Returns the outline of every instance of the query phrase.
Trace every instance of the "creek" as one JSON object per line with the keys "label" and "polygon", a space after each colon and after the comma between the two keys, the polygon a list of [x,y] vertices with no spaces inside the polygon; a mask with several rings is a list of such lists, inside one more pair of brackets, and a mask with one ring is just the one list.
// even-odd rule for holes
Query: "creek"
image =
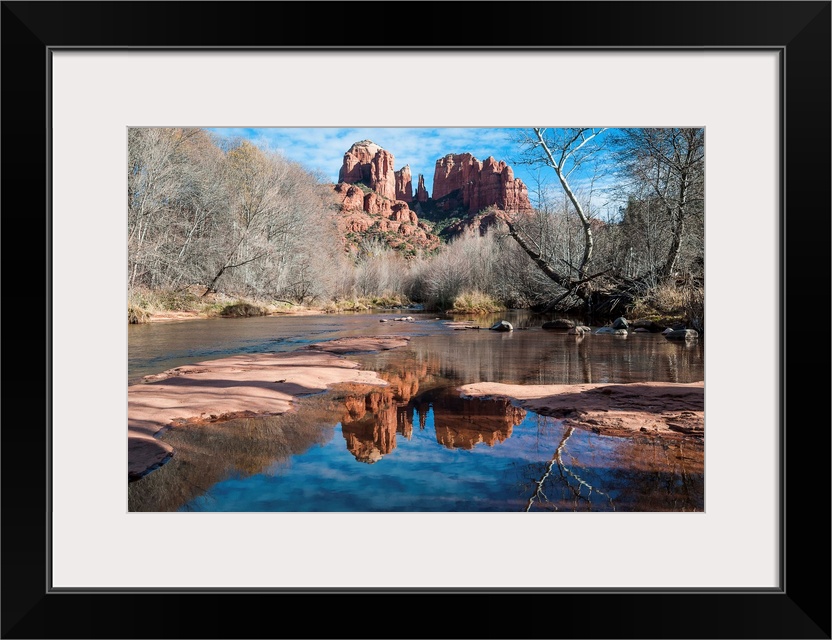
{"label": "creek", "polygon": [[[409,346],[384,352],[345,355],[386,380],[389,386],[342,385],[304,399],[289,414],[170,429],[159,436],[178,451],[168,463],[127,487],[130,511],[326,511],[330,512],[595,511],[700,511],[704,509],[704,442],[603,436],[521,408],[507,400],[461,398],[457,386],[484,381],[517,384],[559,384],[653,382],[683,383],[704,380],[704,340],[672,342],[657,334],[575,336],[539,329],[548,318],[519,310],[472,318],[481,329],[459,330],[434,314],[403,312],[197,320],[129,326],[128,383],[173,367],[235,354],[290,351],[315,342],[351,336],[408,335]],[[487,331],[488,326],[504,318],[516,327],[510,334]],[[409,313],[414,322],[394,321]]]}

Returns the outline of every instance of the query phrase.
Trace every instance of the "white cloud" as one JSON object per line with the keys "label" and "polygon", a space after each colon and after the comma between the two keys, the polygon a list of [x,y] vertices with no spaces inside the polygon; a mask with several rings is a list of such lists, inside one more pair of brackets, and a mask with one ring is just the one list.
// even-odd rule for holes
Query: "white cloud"
{"label": "white cloud", "polygon": [[211,130],[225,137],[244,137],[262,148],[278,152],[293,160],[300,162],[309,169],[321,171],[334,183],[337,179],[343,156],[353,143],[365,139],[371,140],[394,155],[396,170],[408,164],[415,179],[419,173],[424,174],[427,188],[431,191],[436,160],[449,153],[471,153],[481,161],[492,154],[496,159],[510,162],[512,153],[516,154],[515,146],[511,142],[510,131],[502,129],[450,128],[268,128],[253,129],[235,128]]}
{"label": "white cloud", "polygon": [[[280,153],[290,159],[301,163],[310,170],[319,171],[331,182],[336,182],[344,153],[357,141],[369,139],[393,154],[395,168],[399,169],[406,165],[410,166],[415,190],[418,173],[424,175],[427,189],[431,193],[436,160],[450,153],[470,153],[481,161],[489,156],[504,161],[512,167],[515,177],[522,179],[529,189],[532,204],[536,202],[537,177],[545,181],[556,198],[562,197],[562,191],[553,170],[544,166],[531,166],[520,162],[524,150],[515,139],[518,129],[494,128],[318,128],[300,127],[296,128],[228,128],[211,130],[225,137],[242,137],[265,149]],[[594,186],[592,199],[594,207],[599,207],[601,216],[606,217],[617,211],[619,203],[614,193],[614,177],[607,175],[598,178]],[[587,195],[591,178],[576,174],[569,180],[577,193]]]}

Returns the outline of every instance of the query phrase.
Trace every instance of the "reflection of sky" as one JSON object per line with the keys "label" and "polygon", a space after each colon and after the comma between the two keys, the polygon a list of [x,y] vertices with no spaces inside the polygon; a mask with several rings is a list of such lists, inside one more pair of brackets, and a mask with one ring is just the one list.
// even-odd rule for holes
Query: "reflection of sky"
{"label": "reflection of sky", "polygon": [[[397,434],[395,449],[373,465],[358,462],[346,448],[340,424],[336,426],[334,436],[326,443],[312,448],[268,473],[241,479],[230,479],[217,484],[204,496],[186,505],[185,510],[235,511],[317,511],[321,512],[402,511],[426,512],[475,511],[521,511],[532,492],[530,481],[537,479],[552,456],[563,434],[560,422],[545,419],[542,427],[536,415],[529,411],[524,421],[513,429],[511,437],[493,447],[480,443],[471,450],[449,449],[436,442],[432,408],[428,413],[424,431],[415,426],[410,441]],[[608,455],[619,441],[613,438],[600,438],[584,432],[575,432],[564,457],[564,462],[597,465],[596,470],[583,470],[593,482],[603,485],[603,466],[595,457]]]}

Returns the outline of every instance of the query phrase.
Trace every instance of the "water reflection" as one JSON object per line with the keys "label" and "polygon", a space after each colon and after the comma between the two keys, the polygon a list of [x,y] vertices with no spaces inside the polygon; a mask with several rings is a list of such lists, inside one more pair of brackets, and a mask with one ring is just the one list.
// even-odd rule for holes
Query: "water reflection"
{"label": "water reflection", "polygon": [[128,511],[172,511],[207,492],[216,484],[230,478],[246,478],[276,469],[295,455],[301,454],[314,445],[325,442],[332,438],[332,430],[319,408],[312,406],[304,413],[238,419],[225,422],[209,423],[201,426],[187,425],[170,429],[160,437],[175,448],[175,456],[159,469],[128,485]]}
{"label": "water reflection", "polygon": [[686,345],[674,343],[657,334],[633,334],[624,339],[611,335],[576,336],[536,329],[508,334],[474,330],[437,333],[414,338],[406,352],[399,350],[351,358],[360,362],[366,368],[381,371],[405,362],[431,375],[460,384],[487,381],[515,384],[625,383],[647,381],[683,383],[704,380],[703,345],[695,342]]}
{"label": "water reflection", "polygon": [[[675,343],[653,334],[632,334],[625,340],[603,335],[577,336],[539,330],[539,318],[510,319],[517,329],[511,334],[472,330],[455,331],[432,319],[413,323],[379,323],[375,320],[324,317],[289,320],[282,326],[272,318],[212,322],[229,334],[219,343],[211,330],[217,355],[248,350],[278,350],[293,341],[392,331],[414,334],[408,348],[353,356],[364,368],[376,371],[389,386],[345,385],[305,399],[292,414],[170,429],[162,436],[177,452],[169,463],[128,487],[130,511],[615,511],[688,511],[704,509],[704,447],[701,441],[664,441],[647,437],[620,439],[565,426],[558,420],[522,410],[505,400],[459,398],[456,386],[483,381],[526,384],[624,383],[645,381],[690,382],[704,379],[703,343]],[[175,327],[154,326],[131,335],[131,361],[143,375],[170,368],[161,353],[171,349],[177,365],[196,360],[182,354],[206,352],[196,324],[184,323]],[[132,336],[157,337],[160,343],[143,353]]]}
{"label": "water reflection", "polygon": [[409,438],[412,433],[412,418],[396,404],[391,391],[383,390],[370,392],[365,395],[350,395],[345,400],[346,411],[340,421],[347,448],[359,462],[374,464],[396,447],[396,436],[397,432]]}
{"label": "water reflection", "polygon": [[570,427],[564,428],[557,420],[544,416],[534,416],[538,433],[560,436],[551,459],[520,466],[517,471],[517,484],[528,497],[524,511],[704,511],[704,447],[701,441],[665,441],[657,438],[639,437],[628,439],[599,436]]}
{"label": "water reflection", "polygon": [[433,410],[433,417],[436,441],[449,449],[471,449],[479,443],[492,447],[510,437],[514,427],[521,424],[526,415],[526,411],[512,405],[509,400],[497,399],[463,399],[449,389],[444,392],[433,394],[429,399],[425,398],[420,408],[425,413],[428,399]]}
{"label": "water reflection", "polygon": [[391,371],[391,361],[380,367],[390,386],[344,385],[305,399],[297,411],[286,415],[173,428],[162,436],[176,448],[176,457],[165,466],[129,486],[130,511],[204,510],[219,511],[680,511],[704,509],[703,444],[686,441],[667,442],[647,437],[628,439],[601,436],[519,408],[506,400],[460,398],[454,387],[438,386],[426,362],[421,377],[413,370]]}
{"label": "water reflection", "polygon": [[[395,449],[397,434],[409,441],[413,436],[414,418],[418,419],[419,429],[424,430],[431,412],[437,442],[450,449],[471,449],[478,444],[493,446],[511,436],[512,428],[523,421],[527,412],[502,399],[464,399],[452,388],[433,389],[418,395],[418,380],[411,380],[406,387],[395,384],[396,376],[392,376],[391,386],[382,389],[353,387],[354,391],[342,395],[345,410],[340,420],[341,429],[347,448],[358,461],[373,464]],[[391,377],[387,372],[382,377]]]}
{"label": "water reflection", "polygon": [[[308,343],[334,338],[361,335],[398,334],[416,336],[411,342],[412,362],[425,361],[435,368],[430,372],[464,384],[483,381],[535,384],[557,384],[654,381],[691,382],[704,379],[704,340],[670,341],[658,334],[632,333],[623,340],[611,335],[590,335],[582,337],[540,329],[542,323],[550,318],[517,311],[475,318],[472,322],[485,329],[499,319],[508,319],[517,329],[511,333],[498,333],[485,330],[454,330],[432,315],[412,315],[418,320],[412,323],[396,322],[378,323],[379,316],[392,317],[391,313],[348,316],[265,317],[259,318],[202,320],[167,324],[129,325],[128,379],[132,381],[177,366],[233,354],[288,351]],[[399,358],[397,350],[380,355],[380,361]]]}

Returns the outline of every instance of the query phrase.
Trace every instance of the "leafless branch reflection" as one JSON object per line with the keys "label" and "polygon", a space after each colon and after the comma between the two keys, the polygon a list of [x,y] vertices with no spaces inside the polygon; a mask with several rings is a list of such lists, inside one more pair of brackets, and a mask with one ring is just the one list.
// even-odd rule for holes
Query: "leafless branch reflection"
{"label": "leafless branch reflection", "polygon": [[[613,500],[607,493],[600,490],[579,476],[563,462],[563,452],[568,441],[576,429],[570,426],[565,431],[552,458],[546,466],[545,472],[535,484],[535,491],[530,497],[525,511],[530,512],[535,502],[548,502],[554,510],[558,510],[557,505],[549,500],[543,490],[544,485],[551,475],[556,465],[559,472],[559,478],[563,487],[568,489],[572,494],[575,502],[581,500],[591,507],[591,495],[595,493],[605,497],[614,512],[615,508]],[[583,488],[587,488],[587,495],[583,494]]]}

